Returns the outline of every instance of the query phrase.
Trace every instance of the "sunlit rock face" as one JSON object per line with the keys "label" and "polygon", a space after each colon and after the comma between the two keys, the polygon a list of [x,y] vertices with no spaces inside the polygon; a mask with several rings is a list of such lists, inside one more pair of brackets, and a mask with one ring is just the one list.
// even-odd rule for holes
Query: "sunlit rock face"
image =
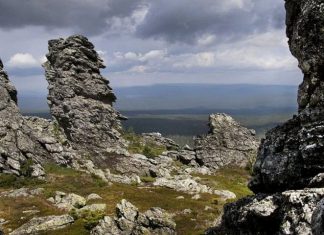
{"label": "sunlit rock face", "polygon": [[254,169],[254,176],[250,184],[250,188],[255,192],[272,192],[289,189],[298,189],[308,186],[313,177],[324,171],[324,59],[324,3],[320,0],[287,0],[286,4],[287,16],[286,20],[287,26],[287,35],[289,39],[289,45],[292,53],[298,60],[299,66],[304,74],[304,79],[299,88],[298,97],[299,110],[296,116],[282,125],[269,131],[262,143]]}
{"label": "sunlit rock face", "polygon": [[298,97],[299,110],[297,115],[282,125],[270,130],[261,144],[254,168],[254,174],[249,186],[256,194],[225,206],[224,215],[219,225],[208,230],[206,234],[224,234],[228,235],[241,234],[267,234],[271,235],[294,234],[320,235],[324,233],[324,223],[323,219],[324,207],[323,199],[324,195],[324,97],[324,4],[323,0],[286,0],[287,16],[286,21],[290,49],[292,53],[298,60],[299,66],[304,74],[304,79],[299,88]]}
{"label": "sunlit rock face", "polygon": [[[35,133],[34,126],[37,130],[40,127],[36,125],[36,119],[32,120],[22,116],[17,105],[17,91],[10,81],[7,74],[3,69],[3,65],[0,59],[0,172],[5,173],[14,174],[18,176],[27,176],[42,177],[44,174],[44,170],[41,165],[46,162],[54,162],[60,164],[69,164],[68,156],[64,160],[63,153],[63,147],[60,145],[59,147],[61,151],[51,151],[53,147],[58,145],[57,141],[48,134],[44,134],[41,138],[36,131]],[[49,127],[50,122],[44,120]]]}
{"label": "sunlit rock face", "polygon": [[48,102],[50,107],[51,113],[63,130],[69,141],[75,149],[91,153],[102,153],[108,148],[120,146],[124,144],[119,131],[121,129],[119,113],[112,107],[112,103],[117,99],[109,86],[109,81],[104,78],[100,73],[100,69],[105,67],[102,60],[94,49],[93,45],[87,38],[78,35],[69,37],[65,39],[49,40],[49,52],[47,56],[48,61],[43,64],[46,71],[46,78],[49,84]]}
{"label": "sunlit rock face", "polygon": [[209,124],[210,130],[208,135],[196,138],[195,144],[196,160],[202,165],[214,170],[216,170],[226,166],[235,166],[244,167],[248,165],[251,160],[255,157],[259,143],[255,135],[255,131],[242,126],[230,116],[222,113],[209,115]]}

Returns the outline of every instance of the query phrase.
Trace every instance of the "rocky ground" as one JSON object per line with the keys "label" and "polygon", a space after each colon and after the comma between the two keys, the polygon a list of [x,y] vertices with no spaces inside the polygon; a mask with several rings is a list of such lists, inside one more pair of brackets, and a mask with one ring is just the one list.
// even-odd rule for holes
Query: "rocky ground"
{"label": "rocky ground", "polygon": [[[221,215],[223,204],[235,199],[227,199],[226,195],[214,194],[203,192],[192,194],[175,190],[171,188],[154,186],[154,178],[141,178],[142,183],[127,184],[106,182],[96,176],[51,164],[45,167],[47,174],[44,180],[38,180],[34,178],[21,178],[10,175],[0,175],[0,211],[1,225],[5,234],[29,234],[34,231],[40,234],[91,234],[101,234],[102,227],[113,229],[113,225],[109,227],[106,223],[113,221],[120,223],[122,216],[115,207],[124,199],[137,208],[140,213],[147,215],[152,213],[146,211],[153,207],[162,209],[153,209],[158,216],[165,215],[168,219],[160,226],[180,234],[200,234],[215,223],[215,219]],[[245,187],[250,176],[246,170],[238,168],[220,170],[214,175],[193,175],[199,183],[206,185],[214,190],[229,190],[239,198],[252,193]],[[126,223],[127,229],[131,229],[134,223],[139,224],[146,229],[151,229],[141,222],[135,221],[133,224]],[[121,234],[117,232],[111,234]]]}
{"label": "rocky ground", "polygon": [[100,69],[104,67],[102,60],[94,49],[94,45],[80,34],[63,39],[49,40],[49,52],[44,66],[49,90],[48,100],[53,120],[47,120],[35,117],[25,117],[20,114],[17,103],[17,94],[0,62],[0,186],[1,196],[0,207],[1,229],[10,234],[58,234],[81,234],[198,234],[214,224],[220,214],[225,203],[250,194],[246,186],[258,145],[254,131],[243,127],[227,114],[212,114],[209,120],[210,132],[204,136],[197,137],[194,146],[181,146],[158,133],[145,133],[138,135],[121,129],[120,120],[124,118],[112,106],[116,98],[106,79],[100,73]]}

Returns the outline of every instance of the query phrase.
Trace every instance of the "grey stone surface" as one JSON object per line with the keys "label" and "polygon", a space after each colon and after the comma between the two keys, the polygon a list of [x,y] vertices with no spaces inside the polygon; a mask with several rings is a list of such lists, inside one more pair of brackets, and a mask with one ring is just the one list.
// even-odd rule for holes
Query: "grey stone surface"
{"label": "grey stone surface", "polygon": [[154,143],[159,146],[165,146],[167,150],[179,150],[180,148],[180,146],[171,139],[164,137],[163,137],[161,133],[155,132],[153,133],[144,133],[141,135],[144,143]]}
{"label": "grey stone surface", "polygon": [[0,197],[8,197],[12,198],[25,197],[32,197],[37,195],[41,195],[44,191],[44,188],[28,189],[30,188],[21,188],[17,189],[14,189],[9,191],[5,191],[0,193]]}
{"label": "grey stone surface", "polygon": [[256,234],[269,235],[295,234],[300,235],[323,234],[323,208],[324,188],[315,188],[323,186],[324,160],[324,98],[323,94],[324,80],[324,33],[323,29],[324,21],[324,2],[320,0],[286,0],[287,20],[287,34],[291,52],[299,60],[299,66],[304,74],[304,79],[299,88],[298,98],[299,110],[298,114],[285,123],[271,130],[266,134],[266,138],[262,141],[254,168],[253,178],[249,185],[256,195],[244,198],[225,206],[221,224],[215,228],[209,229],[205,234],[248,235]]}
{"label": "grey stone surface", "polygon": [[112,106],[116,98],[109,85],[109,81],[104,78],[100,73],[100,69],[105,68],[103,61],[96,52],[92,43],[86,38],[79,35],[75,35],[65,39],[49,40],[49,52],[47,56],[48,61],[43,64],[46,72],[46,78],[49,84],[49,89],[48,102],[50,107],[51,113],[63,130],[68,140],[74,148],[82,152],[99,155],[100,153],[104,154],[107,148],[113,147],[124,146],[124,143],[119,132],[121,128],[120,122],[121,116]]}
{"label": "grey stone surface", "polygon": [[225,166],[232,165],[243,167],[249,164],[249,162],[255,155],[259,144],[255,136],[255,132],[242,126],[231,117],[225,114],[212,114],[209,118],[210,133],[206,136],[198,137],[195,142],[195,148],[197,161],[202,165],[215,170]]}
{"label": "grey stone surface", "polygon": [[298,97],[299,111],[297,115],[287,122],[268,132],[261,146],[254,169],[254,176],[250,184],[250,188],[255,192],[272,192],[280,190],[293,189],[299,189],[308,186],[311,180],[318,174],[324,171],[324,97],[323,93],[324,85],[324,31],[322,30],[324,22],[323,8],[324,4],[322,0],[287,0],[286,4],[287,16],[286,20],[287,26],[287,35],[289,39],[289,44],[292,54],[298,59],[299,65],[304,75],[303,83],[299,86]]}
{"label": "grey stone surface", "polygon": [[42,165],[49,162],[67,166],[71,165],[74,157],[73,152],[64,142],[64,137],[58,133],[56,137],[54,132],[55,128],[54,123],[44,119],[33,117],[24,117],[21,115],[17,105],[17,92],[16,90],[9,80],[7,73],[4,71],[1,62],[0,71],[0,172],[6,173],[10,173],[18,175],[41,177],[45,174]]}
{"label": "grey stone surface", "polygon": [[61,229],[73,223],[74,221],[73,217],[69,215],[59,215],[61,216],[56,216],[36,217],[34,218],[17,229],[10,233],[10,235],[21,235],[34,234],[38,234],[45,231]]}
{"label": "grey stone surface", "polygon": [[247,234],[281,235],[285,234],[312,235],[312,231],[321,231],[323,223],[322,222],[322,218],[323,208],[321,199],[324,197],[324,188],[314,188],[313,189],[293,190],[275,194],[274,195],[260,194],[241,199],[234,203],[226,205],[221,226],[209,230],[206,234],[223,234],[232,235],[236,234],[249,235]]}
{"label": "grey stone surface", "polygon": [[52,202],[55,206],[63,210],[65,210],[69,211],[73,209],[77,209],[85,206],[87,201],[86,200],[85,198],[79,195],[72,193],[66,193],[57,191],[55,194],[55,196],[48,199],[48,201]]}
{"label": "grey stone surface", "polygon": [[137,208],[129,202],[124,199],[117,205],[116,212],[116,217],[114,218],[107,216],[99,222],[99,224],[92,230],[90,234],[93,235],[143,235],[147,234],[166,235],[172,235],[176,234],[175,229],[176,225],[171,216],[161,208],[152,208],[143,213],[139,212]]}

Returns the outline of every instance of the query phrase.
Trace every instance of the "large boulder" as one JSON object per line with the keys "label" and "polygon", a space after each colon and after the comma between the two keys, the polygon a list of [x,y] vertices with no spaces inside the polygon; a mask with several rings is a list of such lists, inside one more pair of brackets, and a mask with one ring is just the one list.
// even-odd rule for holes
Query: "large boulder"
{"label": "large boulder", "polygon": [[299,66],[304,74],[304,79],[299,88],[298,97],[299,111],[297,115],[282,125],[268,132],[265,139],[262,142],[254,169],[254,175],[249,187],[255,192],[274,192],[279,190],[294,189],[299,189],[308,186],[314,176],[324,171],[324,97],[323,93],[324,85],[324,32],[322,29],[324,23],[323,6],[323,1],[319,0],[287,0],[286,4],[287,16],[286,20],[287,26],[287,34],[291,52],[299,60]]}
{"label": "large boulder", "polygon": [[100,73],[100,69],[105,68],[103,61],[94,49],[94,45],[83,36],[77,35],[62,39],[50,40],[49,44],[47,57],[48,61],[43,64],[46,71],[46,78],[49,84],[48,101],[51,113],[63,130],[73,148],[88,154],[99,153],[105,153],[107,148],[113,147],[124,146],[124,142],[119,131],[121,128],[120,120],[122,116],[114,109],[112,105],[116,98],[112,90],[109,86],[109,81],[104,78]]}
{"label": "large boulder", "polygon": [[143,213],[139,212],[137,208],[127,200],[123,199],[116,207],[116,217],[114,218],[107,216],[103,218],[95,228],[91,231],[90,235],[107,235],[105,234],[118,235],[122,234],[125,235],[149,234],[164,235],[175,235],[176,233],[175,229],[176,225],[171,216],[161,208],[152,208]]}
{"label": "large boulder", "polygon": [[321,200],[324,196],[324,188],[314,188],[311,189],[286,191],[272,195],[260,194],[244,198],[239,200],[236,202],[225,206],[225,211],[222,220],[222,226],[210,229],[207,232],[208,235],[219,234],[234,235],[238,234],[245,235],[259,234],[266,235],[272,235],[297,234],[303,235],[322,234],[323,228],[323,203]]}
{"label": "large boulder", "polygon": [[33,218],[28,222],[23,225],[12,232],[11,231],[10,235],[21,235],[46,233],[46,231],[55,230],[61,229],[73,223],[74,221],[73,217],[69,215],[62,215],[58,216],[53,216],[37,217]]}
{"label": "large boulder", "polygon": [[195,144],[196,158],[200,164],[216,170],[224,166],[233,165],[244,167],[254,158],[259,144],[255,135],[255,131],[246,128],[242,126],[231,117],[225,114],[212,114],[209,118],[209,122],[210,130],[208,135],[196,138]]}

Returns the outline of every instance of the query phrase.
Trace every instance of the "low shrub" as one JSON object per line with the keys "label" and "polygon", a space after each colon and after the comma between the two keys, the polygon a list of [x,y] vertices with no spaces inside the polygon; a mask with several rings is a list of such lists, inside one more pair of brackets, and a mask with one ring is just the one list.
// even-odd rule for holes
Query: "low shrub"
{"label": "low shrub", "polygon": [[0,174],[0,188],[17,188],[38,186],[44,183],[44,181],[33,177],[19,177],[15,175],[11,174]]}

